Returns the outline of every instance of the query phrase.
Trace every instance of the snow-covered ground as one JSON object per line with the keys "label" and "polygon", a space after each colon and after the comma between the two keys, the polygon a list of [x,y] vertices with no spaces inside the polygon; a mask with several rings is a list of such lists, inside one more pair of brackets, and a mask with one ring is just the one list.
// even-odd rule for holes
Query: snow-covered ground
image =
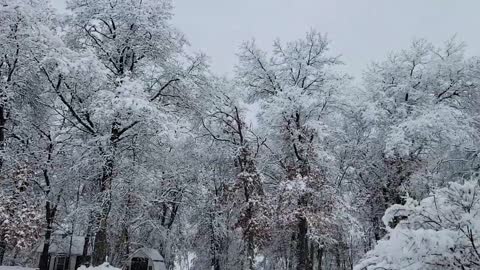
{"label": "snow-covered ground", "polygon": [[96,267],[91,267],[81,266],[76,270],[120,270],[120,268],[117,268],[110,265],[110,264],[106,262]]}
{"label": "snow-covered ground", "polygon": [[35,270],[38,268],[33,268],[18,266],[0,266],[0,270]]}
{"label": "snow-covered ground", "polygon": [[[88,267],[82,266],[77,269],[79,270],[121,270],[118,268],[116,268],[112,266],[107,263],[105,263],[97,267]],[[18,266],[0,266],[0,270],[38,270],[38,268],[33,268]]]}

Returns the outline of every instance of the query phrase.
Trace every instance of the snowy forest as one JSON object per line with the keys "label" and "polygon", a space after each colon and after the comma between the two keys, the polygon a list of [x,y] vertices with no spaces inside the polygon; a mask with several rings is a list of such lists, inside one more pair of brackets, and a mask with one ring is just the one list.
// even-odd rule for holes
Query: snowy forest
{"label": "snowy forest", "polygon": [[330,41],[322,29],[299,33],[300,40],[277,40],[264,51],[252,39],[239,44],[233,76],[218,76],[211,70],[208,56],[196,50],[171,21],[175,11],[170,0],[68,0],[68,15],[59,15],[47,0],[0,0],[0,265],[14,265],[49,270],[50,252],[54,238],[82,239],[80,265],[98,266],[107,261],[114,267],[128,269],[125,262],[135,250],[145,247],[159,250],[167,270],[465,270],[480,269],[480,57],[466,55],[463,41],[445,35],[445,43],[435,44],[416,38],[407,48],[391,53],[386,48],[383,60],[370,63],[360,78],[354,78],[343,68],[349,64],[331,50]]}

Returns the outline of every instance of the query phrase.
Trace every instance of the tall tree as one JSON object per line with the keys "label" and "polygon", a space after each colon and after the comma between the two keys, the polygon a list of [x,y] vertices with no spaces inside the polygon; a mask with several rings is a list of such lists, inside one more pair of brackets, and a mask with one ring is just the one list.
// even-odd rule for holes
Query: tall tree
{"label": "tall tree", "polygon": [[246,122],[244,115],[244,110],[239,103],[242,100],[238,98],[240,91],[226,83],[220,83],[218,87],[213,86],[213,95],[208,103],[201,121],[204,131],[218,144],[226,144],[234,159],[230,161],[234,167],[234,179],[226,184],[223,200],[225,204],[232,204],[234,215],[233,214],[234,223],[231,227],[240,229],[244,243],[244,260],[241,264],[243,269],[256,269],[256,257],[258,251],[268,238],[269,230],[269,212],[266,205],[266,198],[261,174],[258,170],[255,158],[265,141],[258,137]]}
{"label": "tall tree", "polygon": [[369,134],[365,141],[373,146],[357,161],[365,160],[364,167],[358,170],[367,203],[372,210],[371,215],[375,240],[379,240],[385,232],[381,220],[383,213],[389,206],[403,202],[402,197],[407,194],[420,198],[429,193],[432,187],[444,185],[449,176],[435,169],[442,160],[449,160],[452,153],[468,151],[476,137],[471,116],[467,114],[468,100],[478,87],[474,78],[470,75],[475,66],[468,60],[464,58],[464,46],[453,39],[446,42],[444,46],[438,48],[424,40],[417,40],[407,49],[389,56],[387,60],[379,63],[374,63],[365,75],[365,88],[370,99],[362,113]]}
{"label": "tall tree", "polygon": [[304,39],[283,44],[278,41],[274,43],[273,55],[270,59],[251,42],[244,45],[240,54],[240,64],[237,75],[242,86],[248,89],[251,99],[259,100],[262,107],[261,118],[261,126],[268,129],[268,136],[276,147],[272,150],[274,158],[281,170],[276,172],[278,184],[277,207],[278,213],[277,222],[291,229],[295,243],[294,260],[297,270],[314,269],[313,248],[318,249],[332,237],[328,234],[335,202],[332,182],[324,168],[328,159],[322,142],[326,136],[323,118],[328,112],[332,102],[332,96],[345,81],[346,77],[333,71],[333,68],[341,63],[338,57],[328,55],[328,40],[318,32],[310,31]]}
{"label": "tall tree", "polygon": [[[39,109],[38,104],[41,94],[41,80],[38,76],[38,63],[44,59],[51,49],[58,45],[59,41],[54,35],[52,17],[53,12],[49,8],[48,1],[37,0],[39,1],[4,1],[0,2],[0,85],[0,186],[3,190],[6,197],[17,198],[26,192],[17,193],[15,177],[19,171],[28,170],[28,175],[26,179],[31,187],[34,176],[34,165],[29,158],[31,158],[30,152],[35,146],[36,141],[32,139],[29,123],[42,113]],[[0,235],[0,265],[3,260],[6,246],[6,236]],[[17,210],[21,212],[26,211],[31,208],[27,204],[18,201]],[[30,188],[31,193],[35,191]]]}
{"label": "tall tree", "polygon": [[[180,52],[183,44],[183,39],[167,22],[170,17],[170,4],[165,1],[118,1],[114,3],[107,1],[70,1],[67,6],[73,13],[71,32],[67,38],[67,44],[72,52],[65,54],[52,65],[44,65],[42,71],[51,84],[52,89],[68,111],[67,120],[91,142],[91,155],[96,157],[101,165],[96,173],[100,208],[98,215],[98,226],[94,246],[93,265],[100,265],[109,253],[108,234],[108,217],[112,207],[112,182],[114,178],[122,179],[122,173],[126,170],[120,165],[129,160],[129,152],[124,150],[129,137],[138,134],[140,130],[151,127],[152,121],[156,121],[164,115],[157,105],[160,96],[170,90],[180,79],[174,56]],[[156,72],[156,83],[148,85],[146,78],[153,68]],[[144,131],[141,135],[152,134]]]}

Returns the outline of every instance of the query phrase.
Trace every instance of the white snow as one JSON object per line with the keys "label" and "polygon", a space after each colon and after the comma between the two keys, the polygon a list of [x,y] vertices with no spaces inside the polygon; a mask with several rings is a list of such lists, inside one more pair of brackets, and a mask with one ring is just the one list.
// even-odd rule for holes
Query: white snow
{"label": "white snow", "polygon": [[32,268],[20,266],[0,266],[0,270],[35,270],[38,268]]}
{"label": "white snow", "polygon": [[101,265],[94,267],[87,267],[82,265],[76,270],[120,270],[122,269],[118,268],[112,266],[107,262],[106,262]]}

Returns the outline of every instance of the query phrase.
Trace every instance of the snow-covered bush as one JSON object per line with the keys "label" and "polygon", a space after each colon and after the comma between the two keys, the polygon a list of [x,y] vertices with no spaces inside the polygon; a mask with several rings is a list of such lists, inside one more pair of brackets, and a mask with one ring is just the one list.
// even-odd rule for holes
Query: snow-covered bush
{"label": "snow-covered bush", "polygon": [[354,269],[359,270],[363,269],[406,270],[480,269],[480,186],[476,179],[463,184],[452,183],[447,187],[438,190],[432,195],[424,199],[420,203],[408,198],[406,205],[394,205],[386,211],[383,221],[388,231],[388,235],[378,243]]}

